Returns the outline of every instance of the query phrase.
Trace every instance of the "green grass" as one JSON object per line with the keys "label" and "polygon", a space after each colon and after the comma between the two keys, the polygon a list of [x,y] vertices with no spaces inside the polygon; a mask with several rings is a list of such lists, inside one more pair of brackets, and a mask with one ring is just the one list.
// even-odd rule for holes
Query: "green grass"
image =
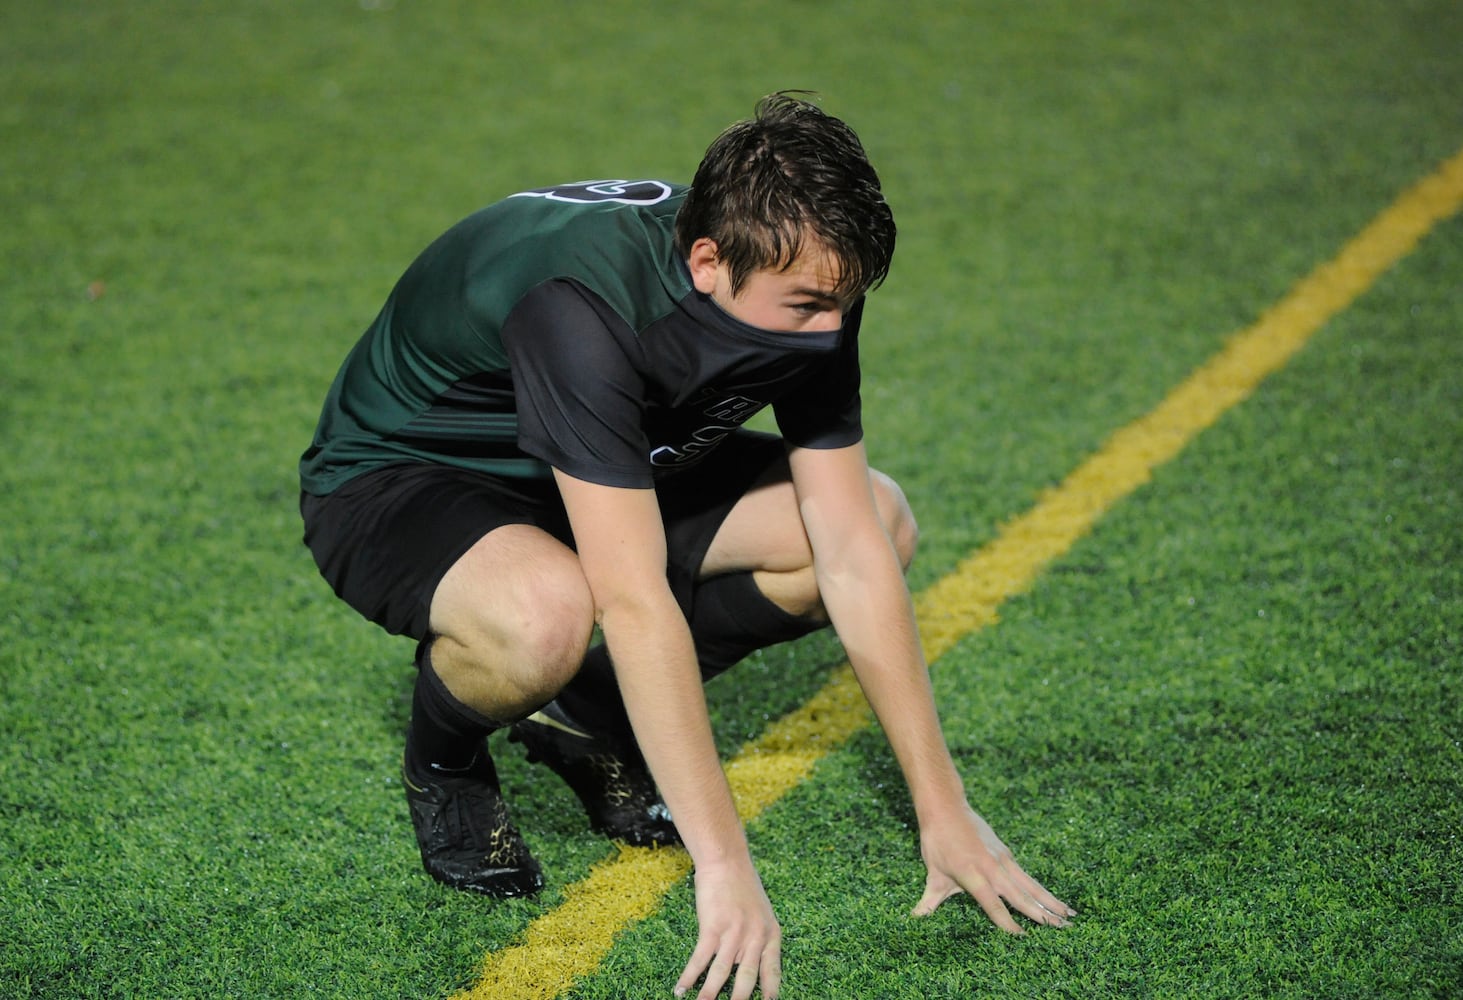
{"label": "green grass", "polygon": [[[542,900],[488,903],[442,890],[420,873],[394,769],[410,686],[410,647],[359,621],[330,595],[298,541],[294,469],[335,366],[416,249],[469,209],[520,187],[598,174],[688,176],[710,135],[772,88],[812,87],[861,131],[885,178],[903,234],[893,277],[870,304],[865,399],[873,458],[906,485],[924,529],[913,585],[930,584],[1187,373],[1463,141],[1463,9],[1446,2],[853,4],[751,2],[719,11],[683,5],[173,3],[140,5],[14,3],[0,17],[0,927],[0,997],[441,996],[470,983],[479,956],[508,942],[609,848],[586,831],[570,794],[505,747],[501,764],[515,810],[551,877]],[[1463,295],[1463,222],[1447,221],[1283,371],[1117,509],[990,629],[970,637],[935,666],[937,689],[973,800],[1032,872],[1083,913],[1072,929],[1006,939],[962,900],[919,922],[904,916],[922,886],[911,815],[878,734],[859,736],[755,827],[752,842],[787,933],[785,997],[1451,997],[1463,992],[1460,664],[1463,660]],[[839,650],[819,637],[756,657],[710,692],[727,753],[814,689]],[[581,998],[665,996],[689,951],[695,919],[683,889],[573,992]]]}

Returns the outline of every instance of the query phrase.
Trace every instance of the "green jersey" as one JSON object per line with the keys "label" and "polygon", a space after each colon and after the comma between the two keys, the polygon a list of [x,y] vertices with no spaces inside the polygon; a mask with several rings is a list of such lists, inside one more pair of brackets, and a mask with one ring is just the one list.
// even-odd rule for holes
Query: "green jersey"
{"label": "green jersey", "polygon": [[304,490],[322,496],[369,469],[400,462],[442,463],[506,477],[547,478],[553,468],[604,485],[647,488],[666,475],[685,474],[714,453],[717,443],[765,406],[772,405],[781,434],[796,446],[839,448],[861,438],[857,338],[862,302],[850,310],[838,332],[783,334],[740,323],[695,289],[673,239],[673,223],[685,189],[662,181],[596,181],[523,192],[480,210],[445,232],[414,261],[346,359],[331,386],[311,445],[300,462]]}

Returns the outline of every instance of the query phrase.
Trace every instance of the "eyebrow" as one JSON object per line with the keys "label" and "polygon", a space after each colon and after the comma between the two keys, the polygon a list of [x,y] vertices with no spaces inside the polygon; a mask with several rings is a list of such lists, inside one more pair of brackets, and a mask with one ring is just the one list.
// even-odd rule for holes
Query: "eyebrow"
{"label": "eyebrow", "polygon": [[796,288],[789,290],[789,294],[795,296],[803,296],[817,300],[824,303],[842,307],[842,299],[834,294],[811,288]]}

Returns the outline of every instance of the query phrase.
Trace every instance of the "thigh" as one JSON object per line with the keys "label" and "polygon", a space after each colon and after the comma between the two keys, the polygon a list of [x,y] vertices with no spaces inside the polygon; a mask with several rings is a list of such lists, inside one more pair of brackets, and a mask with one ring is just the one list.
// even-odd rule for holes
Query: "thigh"
{"label": "thigh", "polygon": [[[700,575],[706,577],[737,571],[760,571],[773,574],[795,573],[812,565],[813,557],[785,453],[779,461],[769,465],[724,517],[706,553]],[[878,470],[869,469],[870,485],[878,516],[906,568],[912,559],[917,538],[915,521],[902,490],[894,480]]]}
{"label": "thigh", "polygon": [[801,517],[785,456],[766,469],[729,511],[721,523],[704,557],[699,575],[704,578],[739,571],[794,572],[812,565],[812,551]]}
{"label": "thigh", "polygon": [[567,524],[552,484],[517,484],[466,470],[426,464],[399,464],[367,472],[326,497],[304,495],[301,504],[306,540],[326,581],[346,603],[390,632],[422,639],[429,633],[432,600],[444,575],[486,535],[505,525],[536,525],[554,539],[567,537]]}

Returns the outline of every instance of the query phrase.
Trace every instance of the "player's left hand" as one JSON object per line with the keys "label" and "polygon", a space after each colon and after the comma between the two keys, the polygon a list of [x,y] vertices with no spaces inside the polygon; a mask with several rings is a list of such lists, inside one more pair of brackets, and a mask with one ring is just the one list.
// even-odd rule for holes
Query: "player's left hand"
{"label": "player's left hand", "polygon": [[1049,892],[1018,865],[1011,852],[979,815],[967,807],[947,820],[929,824],[921,828],[921,852],[927,868],[925,892],[912,911],[913,916],[929,915],[945,900],[963,891],[969,893],[997,926],[1012,934],[1024,933],[1007,908],[1007,904],[1037,923],[1063,928],[1077,912]]}

